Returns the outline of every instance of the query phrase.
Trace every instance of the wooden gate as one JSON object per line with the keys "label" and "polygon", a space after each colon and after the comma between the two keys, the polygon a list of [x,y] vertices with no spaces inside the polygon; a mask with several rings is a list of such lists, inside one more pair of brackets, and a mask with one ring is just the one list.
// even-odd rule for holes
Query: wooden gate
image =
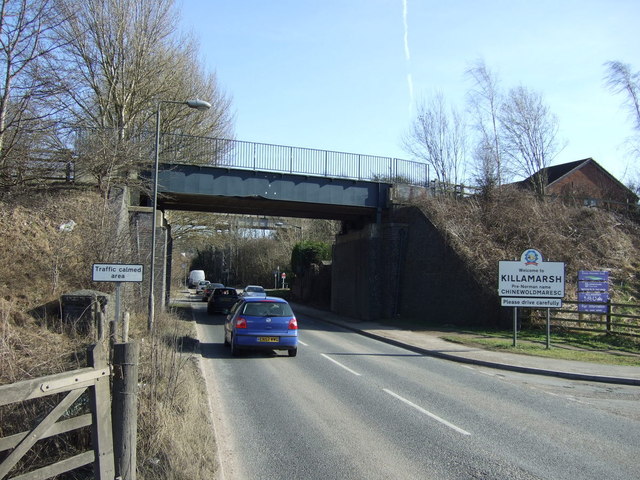
{"label": "wooden gate", "polygon": [[[89,367],[58,374],[23,381],[8,385],[0,386],[0,407],[6,405],[27,400],[68,392],[60,402],[33,429],[0,439],[0,452],[12,450],[0,465],[0,480],[44,480],[68,471],[93,463],[94,477],[98,480],[113,480],[115,476],[111,416],[110,385],[110,370],[100,346],[93,346],[88,350]],[[91,425],[92,449],[41,468],[13,477],[7,477],[11,470],[38,440],[75,430]],[[58,421],[61,417],[86,390],[88,394],[91,413],[77,416],[64,420]]]}

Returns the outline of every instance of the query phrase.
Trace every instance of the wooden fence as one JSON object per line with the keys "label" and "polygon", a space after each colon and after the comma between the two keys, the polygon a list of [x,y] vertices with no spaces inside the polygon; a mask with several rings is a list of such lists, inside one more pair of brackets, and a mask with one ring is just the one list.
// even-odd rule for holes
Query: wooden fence
{"label": "wooden fence", "polygon": [[[0,438],[0,453],[12,450],[0,464],[0,480],[43,480],[93,463],[94,478],[98,480],[113,480],[115,475],[113,441],[111,415],[110,382],[111,369],[100,346],[93,346],[88,351],[89,367],[1,386],[0,387],[0,407],[15,403],[57,394],[66,394],[60,402],[30,430]],[[8,475],[38,440],[73,431],[91,425],[91,435],[92,449],[40,468],[8,478]],[[89,396],[89,404],[91,412],[58,421],[86,391]]]}
{"label": "wooden fence", "polygon": [[[551,309],[551,316],[550,318],[552,327],[563,328],[569,330],[608,333],[623,335],[640,338],[640,315],[635,314],[640,311],[640,305],[634,304],[627,304],[607,302],[599,304],[594,302],[590,302],[569,300],[563,300],[563,307],[559,309]],[[590,304],[606,306],[606,313],[602,313],[580,312],[577,307],[580,304]],[[564,306],[576,305],[574,309],[564,307]]]}

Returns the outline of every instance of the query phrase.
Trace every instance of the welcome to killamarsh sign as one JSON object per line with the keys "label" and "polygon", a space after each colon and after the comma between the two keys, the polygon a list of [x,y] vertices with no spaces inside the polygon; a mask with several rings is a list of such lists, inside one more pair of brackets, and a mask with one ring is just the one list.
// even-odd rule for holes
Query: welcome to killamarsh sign
{"label": "welcome to killamarsh sign", "polygon": [[[503,298],[502,305],[507,306],[553,306],[548,302],[541,299],[561,299],[565,294],[565,264],[561,262],[545,262],[540,252],[534,249],[529,249],[523,252],[519,261],[499,261],[498,295]],[[524,303],[516,300],[520,298],[542,300],[536,302],[528,301]],[[509,300],[503,297],[510,297]]]}

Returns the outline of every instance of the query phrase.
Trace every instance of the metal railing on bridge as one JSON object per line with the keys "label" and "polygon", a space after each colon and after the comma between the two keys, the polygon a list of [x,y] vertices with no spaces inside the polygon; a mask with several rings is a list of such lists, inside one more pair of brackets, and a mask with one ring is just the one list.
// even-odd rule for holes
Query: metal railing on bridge
{"label": "metal railing on bridge", "polygon": [[161,148],[160,161],[166,163],[193,163],[201,165],[254,170],[371,181],[377,181],[425,186],[429,183],[429,166],[424,163],[388,157],[260,143],[236,140],[168,134],[164,134],[161,139]]}
{"label": "metal railing on bridge", "polygon": [[[396,183],[428,187],[430,182],[429,175],[429,165],[425,163],[396,158],[354,153],[260,143],[237,140],[179,134],[163,133],[160,138],[159,163],[210,166],[347,179]],[[154,133],[146,131],[139,133],[132,139],[123,141],[117,129],[83,128],[76,130],[74,149],[77,153],[86,148],[93,150],[96,144],[102,149],[108,144],[111,149],[122,148],[127,151],[130,157],[134,151],[136,156],[153,158],[155,140]]]}

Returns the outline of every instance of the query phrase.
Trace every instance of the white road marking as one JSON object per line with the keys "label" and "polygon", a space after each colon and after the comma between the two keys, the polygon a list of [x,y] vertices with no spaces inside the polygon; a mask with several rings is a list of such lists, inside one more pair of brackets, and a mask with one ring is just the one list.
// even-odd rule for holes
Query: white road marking
{"label": "white road marking", "polygon": [[458,432],[464,435],[471,435],[470,433],[456,426],[432,413],[426,410],[410,401],[391,391],[383,388],[383,391],[400,400],[410,406],[416,409],[422,413],[441,423]]}
{"label": "white road marking", "polygon": [[298,343],[306,347],[309,345],[307,344],[306,343],[299,340],[298,339]]}
{"label": "white road marking", "polygon": [[325,354],[321,354],[323,357],[331,361],[337,365],[348,371],[353,374],[357,376],[360,376],[360,374],[349,368],[337,361],[331,358],[327,355]]}

